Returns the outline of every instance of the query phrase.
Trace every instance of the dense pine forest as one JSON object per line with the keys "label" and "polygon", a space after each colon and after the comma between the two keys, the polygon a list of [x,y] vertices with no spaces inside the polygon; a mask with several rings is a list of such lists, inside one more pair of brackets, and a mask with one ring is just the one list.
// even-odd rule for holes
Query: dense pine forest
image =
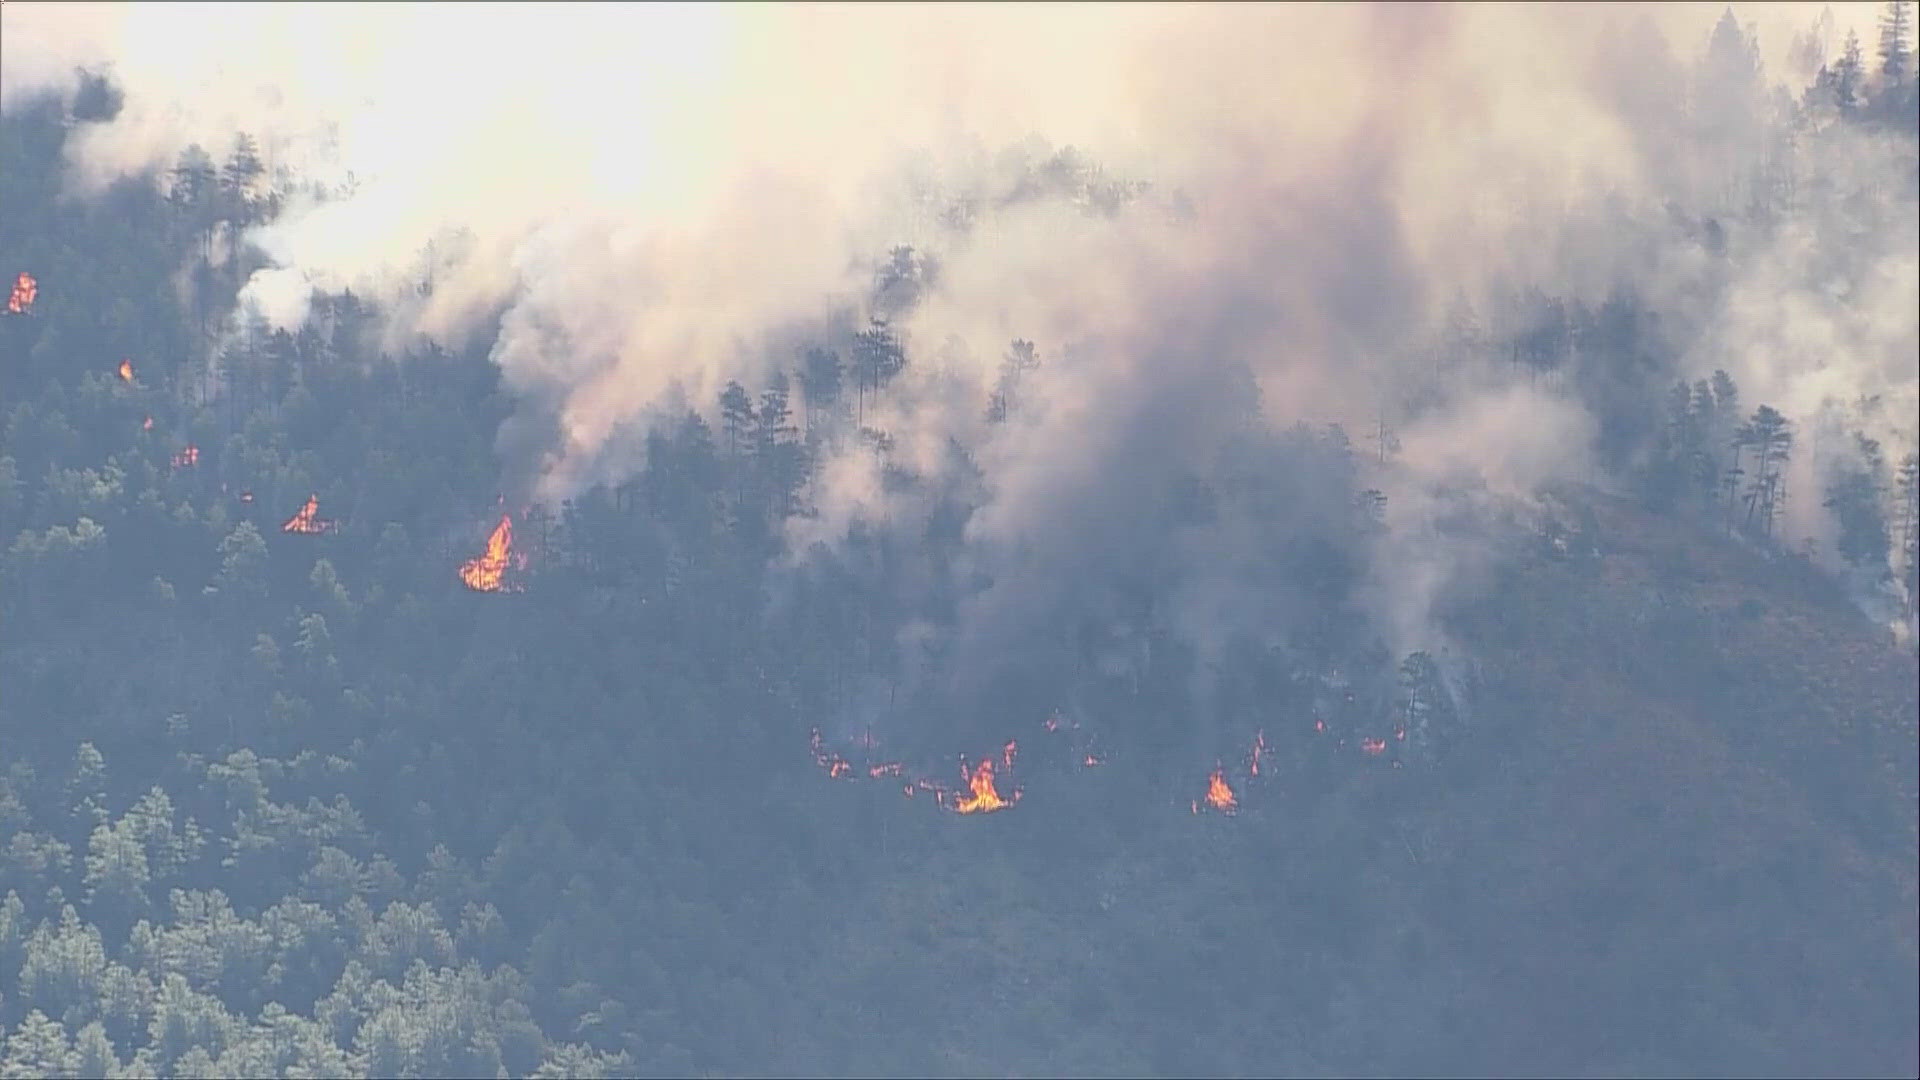
{"label": "dense pine forest", "polygon": [[[64,89],[9,93],[0,121],[0,448],[0,1077],[816,1075],[1913,1075],[1916,1061],[1916,579],[1920,475],[1899,401],[1836,400],[1819,415],[1797,414],[1686,347],[1745,259],[1911,232],[1916,201],[1916,87],[1906,5],[1889,5],[1879,42],[1851,40],[1804,85],[1755,93],[1766,156],[1667,203],[1659,228],[1687,238],[1686,277],[1586,294],[1515,276],[1426,331],[1375,422],[1269,421],[1251,372],[1198,375],[1131,397],[1074,486],[1023,472],[1018,438],[1072,415],[1089,346],[1024,336],[996,344],[992,385],[954,406],[975,442],[920,432],[952,347],[910,331],[948,281],[940,254],[900,244],[872,251],[867,294],[713,394],[662,397],[556,494],[546,464],[566,457],[560,416],[503,374],[504,311],[454,341],[391,332],[392,299],[315,287],[296,321],[247,302],[273,255],[254,240],[293,207],[348,197],[274,165],[248,132],[76,194],[72,146],[127,107],[112,71],[80,71]],[[1466,381],[1556,394],[1591,415],[1592,463],[1519,498],[1467,476],[1427,490],[1415,529],[1399,481],[1424,415]],[[1042,203],[1100,222],[1181,202],[1066,149],[1031,141],[1000,154],[998,188],[940,196],[953,230]],[[1731,13],[1696,50],[1708,75],[1773,88]],[[1383,580],[1449,552],[1418,604]],[[1685,106],[1688,123],[1718,107],[1710,78]]]}

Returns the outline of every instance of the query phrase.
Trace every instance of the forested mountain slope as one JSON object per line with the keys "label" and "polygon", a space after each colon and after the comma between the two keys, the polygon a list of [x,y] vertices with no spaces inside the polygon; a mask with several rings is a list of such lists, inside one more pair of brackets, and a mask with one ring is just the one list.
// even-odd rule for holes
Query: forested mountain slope
{"label": "forested mountain slope", "polygon": [[[1322,420],[1270,422],[1261,382],[1200,333],[1153,341],[1157,366],[1015,337],[988,387],[955,378],[957,349],[903,332],[915,303],[941,303],[936,260],[902,247],[878,257],[870,296],[783,347],[767,378],[657,405],[605,437],[607,472],[554,497],[542,470],[574,450],[551,403],[502,364],[505,312],[451,344],[393,331],[391,301],[313,287],[294,326],[244,302],[268,255],[254,240],[292,204],[350,197],[268,169],[251,137],[77,193],[70,156],[121,107],[113,81],[85,73],[70,92],[9,101],[0,118],[0,271],[15,287],[0,321],[0,1076],[1187,1075],[1913,1075],[1920,1067],[1916,939],[1916,655],[1883,607],[1912,601],[1918,487],[1865,433],[1886,411],[1836,409],[1818,474],[1791,472],[1800,427],[1685,355],[1691,326],[1657,281],[1624,283],[1600,299],[1523,290],[1462,313],[1400,379],[1415,402],[1361,434]],[[1779,111],[1816,178],[1841,186],[1835,147],[1911,162],[1912,77],[1865,83],[1857,43]],[[1711,216],[1667,205],[1707,294],[1831,208],[1815,184],[1753,184],[1753,206]],[[1497,465],[1446,470],[1446,446],[1551,405],[1545,443],[1591,437],[1590,482],[1515,491]],[[1051,200],[1099,223],[1146,195],[1063,150],[1008,152],[1012,213]],[[1833,529],[1819,565],[1784,538],[1788,506]],[[1909,192],[1831,198],[1894,232]],[[1183,298],[1230,323],[1263,294]],[[1751,51],[1730,14],[1715,32],[1720,60]]]}

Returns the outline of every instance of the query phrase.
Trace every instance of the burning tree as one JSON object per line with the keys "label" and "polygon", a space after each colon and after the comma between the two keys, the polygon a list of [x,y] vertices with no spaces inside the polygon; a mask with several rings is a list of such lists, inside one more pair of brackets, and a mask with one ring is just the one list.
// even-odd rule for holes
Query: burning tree
{"label": "burning tree", "polygon": [[9,313],[22,315],[29,314],[37,294],[37,282],[29,273],[21,272],[17,276],[11,291],[7,309]]}
{"label": "burning tree", "polygon": [[[334,522],[317,518],[318,505],[316,495],[311,495],[303,507],[281,527],[284,533],[318,534],[331,531],[334,527]],[[243,493],[243,501],[251,501],[250,493]]]}
{"label": "burning tree", "polygon": [[[990,758],[981,761],[968,775],[963,767],[963,775],[967,776],[969,794],[955,802],[954,809],[957,813],[968,814],[992,812],[1008,808],[1018,802],[1021,792],[1017,789],[1012,791],[1010,797],[1002,797],[995,786],[994,760]],[[1011,758],[1011,743],[1006,757]]]}
{"label": "burning tree", "polygon": [[[1238,803],[1235,793],[1227,782],[1223,766],[1217,763],[1208,780],[1208,788],[1203,801],[1210,807],[1223,813],[1232,814],[1238,809]],[[1201,800],[1195,800],[1191,808],[1193,813],[1198,814]]]}
{"label": "burning tree", "polygon": [[486,592],[503,591],[505,573],[512,560],[513,528],[510,515],[504,515],[489,537],[485,553],[462,564],[458,572],[461,579],[471,590]]}

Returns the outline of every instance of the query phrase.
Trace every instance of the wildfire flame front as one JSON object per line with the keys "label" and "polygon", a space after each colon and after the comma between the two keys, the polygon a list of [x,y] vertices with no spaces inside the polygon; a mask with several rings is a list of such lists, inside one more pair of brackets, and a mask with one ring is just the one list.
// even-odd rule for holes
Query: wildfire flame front
{"label": "wildfire flame front", "polygon": [[981,761],[968,779],[971,794],[958,800],[954,805],[955,811],[962,814],[994,812],[1011,806],[1018,801],[1020,792],[1016,789],[1010,798],[1003,798],[996,790],[993,759],[989,758]]}
{"label": "wildfire flame front", "polygon": [[503,576],[512,559],[512,527],[510,515],[504,515],[488,539],[485,553],[464,563],[459,570],[460,579],[471,589],[484,592],[501,591],[503,586]]}

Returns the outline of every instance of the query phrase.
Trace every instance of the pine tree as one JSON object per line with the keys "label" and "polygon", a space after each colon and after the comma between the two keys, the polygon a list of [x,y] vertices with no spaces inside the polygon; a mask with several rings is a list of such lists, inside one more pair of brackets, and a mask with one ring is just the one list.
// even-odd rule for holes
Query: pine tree
{"label": "pine tree", "polygon": [[1912,52],[1907,40],[1912,29],[1909,6],[1906,0],[1889,0],[1882,18],[1879,51],[1881,62],[1881,74],[1889,88],[1897,88],[1905,84],[1912,75]]}

